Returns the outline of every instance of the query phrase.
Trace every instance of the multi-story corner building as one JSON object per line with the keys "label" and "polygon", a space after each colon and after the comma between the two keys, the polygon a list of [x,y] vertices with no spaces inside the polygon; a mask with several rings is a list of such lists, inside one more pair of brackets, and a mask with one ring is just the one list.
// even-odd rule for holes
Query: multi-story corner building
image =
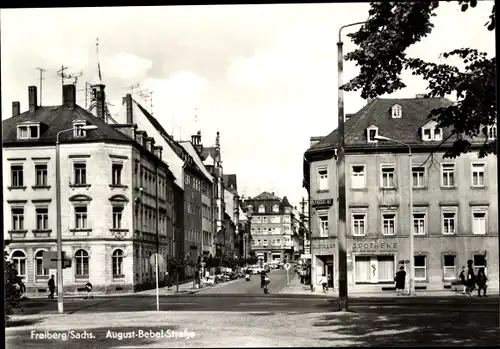
{"label": "multi-story corner building", "polygon": [[[9,255],[31,295],[46,291],[49,275],[57,273],[43,264],[43,251],[56,251],[57,212],[61,213],[62,252],[72,261],[72,266],[63,270],[64,291],[72,293],[84,292],[86,283],[91,282],[96,293],[131,291],[153,284],[155,270],[150,265],[149,258],[154,253],[168,254],[171,249],[171,227],[169,220],[173,217],[174,185],[175,177],[163,160],[161,146],[155,146],[153,139],[143,137],[134,125],[111,125],[76,105],[75,85],[64,85],[61,105],[40,107],[37,102],[37,88],[29,86],[29,109],[21,114],[19,102],[13,102],[13,116],[2,122],[3,136],[4,219],[6,230],[5,238]],[[56,139],[60,140],[60,183],[56,182]],[[85,130],[81,127],[92,125],[97,129]],[[60,203],[56,195],[56,187],[60,188]]]}
{"label": "multi-story corner building", "polygon": [[[392,287],[395,274],[400,266],[408,267],[408,260],[413,257],[416,289],[439,290],[449,288],[469,259],[473,260],[475,268],[485,267],[492,287],[498,287],[498,205],[496,173],[498,160],[492,155],[479,159],[477,149],[486,139],[496,137],[496,126],[484,128],[484,134],[472,141],[472,151],[454,159],[443,158],[443,154],[451,145],[446,139],[451,130],[437,128],[437,122],[429,118],[431,110],[450,105],[450,100],[438,98],[417,98],[413,99],[375,99],[346,120],[345,149],[347,218],[346,222],[348,287],[354,291],[382,291]],[[314,285],[322,273],[328,273],[332,284],[338,287],[337,200],[337,167],[335,154],[338,142],[337,129],[322,139],[314,139],[313,145],[305,152],[304,171],[304,182],[310,196],[311,251]],[[378,139],[379,135],[410,145],[413,156],[408,157],[408,147]],[[409,241],[410,228],[414,235],[414,255],[410,254]],[[413,191],[413,212],[409,211],[409,190]]]}
{"label": "multi-story corner building", "polygon": [[293,250],[292,212],[292,208],[286,197],[282,199],[272,193],[264,192],[254,198],[250,198],[245,199],[243,205],[251,215],[251,222],[252,248],[256,253],[257,258],[265,263],[275,260],[283,262],[292,260]]}

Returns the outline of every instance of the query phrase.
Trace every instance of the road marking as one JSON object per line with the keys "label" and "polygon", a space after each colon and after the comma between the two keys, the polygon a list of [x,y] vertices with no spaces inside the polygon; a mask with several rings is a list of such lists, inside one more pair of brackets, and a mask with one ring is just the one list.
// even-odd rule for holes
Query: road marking
{"label": "road marking", "polygon": [[[160,304],[171,305],[194,305],[199,303],[191,302],[160,302]],[[156,304],[156,303],[157,302],[153,303]]]}

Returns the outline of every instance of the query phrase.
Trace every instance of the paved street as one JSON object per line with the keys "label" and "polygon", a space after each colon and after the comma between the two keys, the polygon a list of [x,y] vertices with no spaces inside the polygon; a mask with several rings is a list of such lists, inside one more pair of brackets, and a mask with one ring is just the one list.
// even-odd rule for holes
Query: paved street
{"label": "paved street", "polygon": [[[271,294],[265,295],[260,288],[260,277],[254,277],[248,282],[243,279],[223,284],[191,294],[165,295],[160,297],[160,312],[156,312],[156,296],[147,294],[112,297],[98,297],[86,300],[79,298],[67,299],[65,303],[66,314],[57,314],[57,301],[40,299],[23,302],[23,314],[14,316],[12,325],[6,328],[6,348],[72,348],[179,347],[342,346],[389,346],[422,345],[494,345],[499,343],[499,296],[466,298],[458,296],[435,297],[351,298],[349,313],[338,313],[336,299],[330,296],[291,294],[279,293],[286,284],[286,272],[277,270],[271,274]],[[80,339],[76,338],[43,339],[37,338],[36,334],[46,334],[45,330],[75,337],[85,332],[84,337],[92,334],[95,338]],[[166,338],[181,333],[195,333],[194,338]],[[151,331],[159,334],[159,338],[147,338],[143,336]],[[125,339],[120,337],[126,334],[136,337]]]}

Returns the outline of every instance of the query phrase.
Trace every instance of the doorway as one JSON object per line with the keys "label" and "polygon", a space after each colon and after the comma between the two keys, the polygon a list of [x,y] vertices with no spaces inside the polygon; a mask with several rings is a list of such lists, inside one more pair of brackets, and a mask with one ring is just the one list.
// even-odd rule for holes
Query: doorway
{"label": "doorway", "polygon": [[328,285],[329,288],[333,289],[334,287],[334,272],[333,263],[329,263],[325,265],[325,273],[327,277]]}

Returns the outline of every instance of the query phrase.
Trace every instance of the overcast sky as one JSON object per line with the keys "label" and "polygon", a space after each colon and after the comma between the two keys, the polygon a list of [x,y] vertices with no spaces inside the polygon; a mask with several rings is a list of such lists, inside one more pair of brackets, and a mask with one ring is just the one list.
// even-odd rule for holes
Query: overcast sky
{"label": "overcast sky", "polygon": [[[61,65],[69,66],[69,73],[84,72],[77,85],[80,90],[96,76],[95,41],[99,38],[100,63],[112,114],[117,111],[128,86],[139,83],[141,88],[153,92],[153,110],[156,117],[168,131],[174,131],[175,139],[186,138],[201,128],[203,145],[214,145],[216,131],[220,130],[224,172],[237,174],[239,191],[247,196],[254,196],[265,190],[287,197],[294,206],[307,194],[302,188],[302,160],[304,151],[309,148],[309,136],[324,136],[336,127],[337,75],[336,44],[339,26],[367,19],[369,7],[368,3],[329,4],[198,6],[50,9],[13,9],[1,10],[2,119],[11,117],[11,101],[20,101],[22,111],[27,109],[28,85],[39,85],[37,66],[45,69],[43,85],[43,105],[61,104],[61,81],[56,74]],[[484,25],[491,10],[491,2],[478,2],[477,8],[462,13],[456,2],[441,4],[432,35],[411,49],[411,54],[427,60],[439,61],[439,53],[459,47],[474,47],[494,55],[494,33],[486,30]],[[408,74],[405,79],[408,88],[397,93],[393,97],[409,97],[425,92],[426,83]],[[354,113],[366,103],[356,92],[345,93],[345,113]],[[353,64],[346,62],[343,73],[346,81],[358,72]],[[354,45],[345,39],[344,53],[354,50]],[[84,92],[80,91],[78,97],[80,106],[85,106]],[[195,123],[196,108],[198,117]]]}

